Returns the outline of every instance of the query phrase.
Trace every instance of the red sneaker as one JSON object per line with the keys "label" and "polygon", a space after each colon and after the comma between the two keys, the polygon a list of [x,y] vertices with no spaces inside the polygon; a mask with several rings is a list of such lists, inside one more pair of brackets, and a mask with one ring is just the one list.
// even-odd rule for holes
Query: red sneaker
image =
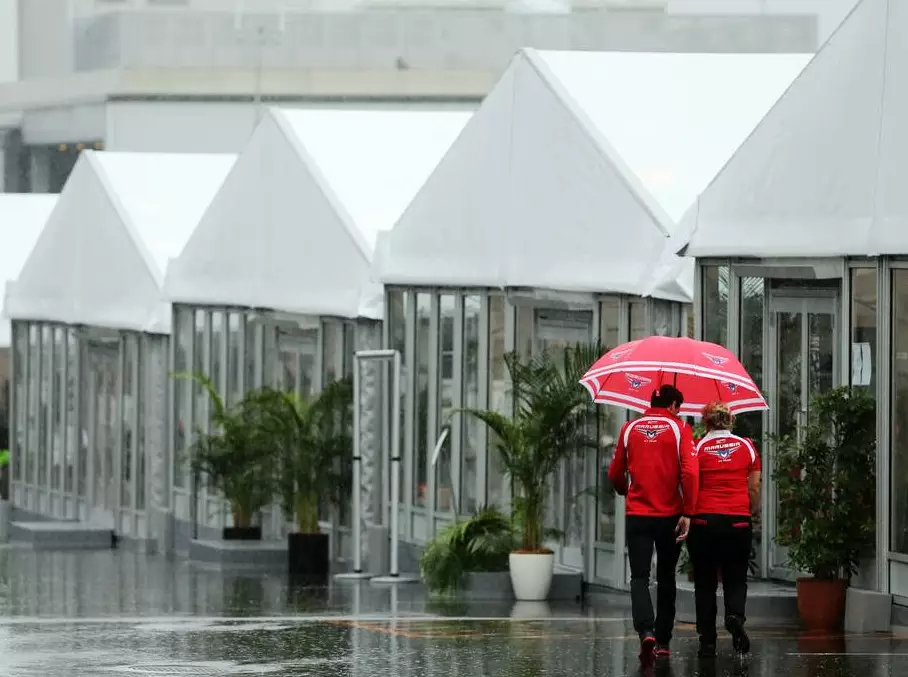
{"label": "red sneaker", "polygon": [[641,637],[641,641],[639,657],[641,663],[647,665],[651,663],[655,656],[656,641],[654,635],[647,633]]}
{"label": "red sneaker", "polygon": [[654,647],[653,653],[655,660],[665,660],[671,658],[671,652],[670,648],[666,645],[658,645]]}

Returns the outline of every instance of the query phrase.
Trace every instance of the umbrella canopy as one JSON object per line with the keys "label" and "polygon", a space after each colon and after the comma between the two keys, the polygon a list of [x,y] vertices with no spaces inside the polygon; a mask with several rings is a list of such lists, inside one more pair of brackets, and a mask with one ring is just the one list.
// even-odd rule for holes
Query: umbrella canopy
{"label": "umbrella canopy", "polygon": [[663,384],[673,385],[684,395],[684,401],[680,414],[698,416],[705,405],[716,400],[726,403],[733,413],[767,410],[768,406],[753,380],[733,354],[721,345],[690,339],[654,336],[623,344],[609,351],[594,364],[580,382],[590,393],[595,402],[615,405],[641,412],[649,409],[651,393]]}

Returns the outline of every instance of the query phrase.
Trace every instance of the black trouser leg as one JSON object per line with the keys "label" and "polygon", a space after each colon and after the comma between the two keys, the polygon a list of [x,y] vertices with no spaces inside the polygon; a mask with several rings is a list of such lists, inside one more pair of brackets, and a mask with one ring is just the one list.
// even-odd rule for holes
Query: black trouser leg
{"label": "black trouser leg", "polygon": [[676,573],[680,550],[675,531],[679,518],[659,518],[660,522],[656,524],[655,545],[657,561],[656,573],[657,577],[657,608],[655,624],[655,637],[658,644],[667,646],[672,638],[676,612]]}
{"label": "black trouser leg", "polygon": [[724,532],[722,540],[723,546],[720,551],[722,559],[720,564],[722,573],[726,617],[735,616],[739,618],[742,624],[745,620],[745,614],[747,594],[747,579],[752,543],[752,527],[749,520],[740,519],[728,525]]}
{"label": "black trouser leg", "polygon": [[697,631],[702,642],[713,645],[717,640],[716,618],[718,613],[716,596],[718,584],[718,573],[719,561],[716,550],[715,527],[697,520],[691,526],[687,546],[694,573],[696,622]]}
{"label": "black trouser leg", "polygon": [[634,629],[640,635],[654,631],[655,620],[651,597],[649,591],[650,573],[654,544],[649,518],[631,515],[626,517],[626,538],[631,575],[631,598]]}

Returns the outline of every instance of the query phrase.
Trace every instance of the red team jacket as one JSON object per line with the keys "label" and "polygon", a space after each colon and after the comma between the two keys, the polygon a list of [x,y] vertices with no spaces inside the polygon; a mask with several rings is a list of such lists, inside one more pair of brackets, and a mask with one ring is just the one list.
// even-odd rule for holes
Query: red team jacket
{"label": "red team jacket", "polygon": [[733,434],[727,431],[712,431],[697,443],[697,455],[700,471],[699,496],[695,514],[714,515],[749,516],[751,513],[748,486],[748,477],[751,472],[761,470],[761,460],[752,441]]}
{"label": "red team jacket", "polygon": [[665,409],[649,409],[642,417],[626,423],[622,428],[616,445],[615,454],[608,471],[608,477],[619,494],[626,495],[626,513],[630,515],[666,517],[684,514],[691,517],[697,505],[698,483],[699,479],[696,453],[691,426]]}

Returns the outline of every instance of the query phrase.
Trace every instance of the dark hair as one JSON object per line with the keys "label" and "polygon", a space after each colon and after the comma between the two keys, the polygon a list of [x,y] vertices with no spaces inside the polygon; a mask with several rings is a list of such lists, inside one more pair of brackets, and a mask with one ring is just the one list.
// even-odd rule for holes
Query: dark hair
{"label": "dark hair", "polygon": [[651,398],[651,407],[656,408],[668,408],[674,405],[681,406],[684,401],[683,395],[678,389],[671,385],[662,385],[653,392]]}

